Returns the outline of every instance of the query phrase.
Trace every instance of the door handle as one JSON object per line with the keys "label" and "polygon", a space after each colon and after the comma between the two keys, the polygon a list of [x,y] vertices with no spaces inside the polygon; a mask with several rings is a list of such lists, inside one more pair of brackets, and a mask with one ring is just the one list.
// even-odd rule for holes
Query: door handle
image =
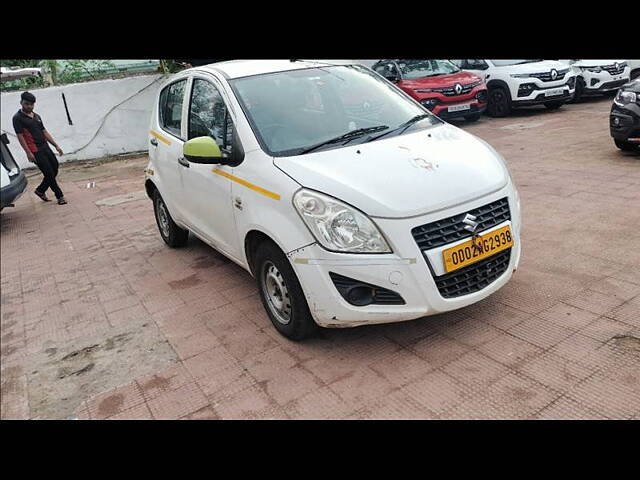
{"label": "door handle", "polygon": [[154,138],[153,137],[150,141],[150,142],[153,146],[157,146],[158,145],[158,141]]}
{"label": "door handle", "polygon": [[190,168],[190,164],[189,163],[184,157],[180,157],[178,160],[178,163],[183,166],[187,168]]}

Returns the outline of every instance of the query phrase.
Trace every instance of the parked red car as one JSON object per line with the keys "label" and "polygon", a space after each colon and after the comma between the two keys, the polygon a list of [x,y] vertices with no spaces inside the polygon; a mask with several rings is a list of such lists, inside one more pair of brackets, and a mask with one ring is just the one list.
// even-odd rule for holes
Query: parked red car
{"label": "parked red car", "polygon": [[463,71],[448,60],[381,60],[372,67],[375,71],[394,83],[400,88],[435,114],[444,119],[463,117],[467,120],[472,121],[478,120],[487,105],[487,88],[485,82],[479,77],[469,72]]}

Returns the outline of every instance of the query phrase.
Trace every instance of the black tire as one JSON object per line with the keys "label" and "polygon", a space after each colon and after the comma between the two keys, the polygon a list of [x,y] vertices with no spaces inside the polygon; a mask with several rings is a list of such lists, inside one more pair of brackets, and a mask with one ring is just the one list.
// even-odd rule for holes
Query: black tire
{"label": "black tire", "polygon": [[638,151],[640,150],[640,146],[637,145],[632,143],[614,139],[615,144],[620,150],[625,151]]}
{"label": "black tire", "polygon": [[181,228],[174,222],[161,196],[156,189],[153,196],[154,212],[157,224],[161,237],[168,246],[172,248],[178,248],[187,244],[189,231]]}
{"label": "black tire", "polygon": [[488,115],[492,117],[507,117],[511,112],[512,107],[511,104],[511,100],[509,91],[501,87],[489,88],[487,111]]}
{"label": "black tire", "polygon": [[474,122],[479,120],[481,115],[479,113],[475,113],[477,114],[469,115],[464,117],[466,121],[470,122]]}
{"label": "black tire", "polygon": [[[295,273],[287,257],[275,243],[269,241],[265,241],[257,246],[253,264],[253,270],[256,278],[261,299],[264,307],[272,323],[278,332],[289,339],[297,341],[307,338],[317,331],[318,327],[312,317],[303,291]],[[282,309],[287,310],[286,314],[281,314],[277,304],[282,299]],[[283,289],[279,285],[275,287],[276,292],[270,294],[274,289],[274,282],[282,282]]]}
{"label": "black tire", "polygon": [[544,105],[547,109],[552,110],[556,110],[560,108],[564,103],[565,102],[546,102],[548,103],[544,103]]}
{"label": "black tire", "polygon": [[580,101],[584,93],[585,86],[584,81],[581,77],[577,77],[576,80],[576,84],[574,94],[574,96],[572,100],[573,103]]}

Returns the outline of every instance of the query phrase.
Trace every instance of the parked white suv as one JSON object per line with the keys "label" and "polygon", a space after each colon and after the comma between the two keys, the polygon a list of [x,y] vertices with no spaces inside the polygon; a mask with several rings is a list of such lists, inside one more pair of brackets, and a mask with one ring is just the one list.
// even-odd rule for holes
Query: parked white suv
{"label": "parked white suv", "polygon": [[160,91],[151,117],[149,161],[145,177],[145,188],[153,203],[160,235],[171,248],[186,244],[189,231],[250,272],[257,280],[261,299],[275,328],[288,338],[299,339],[309,335],[317,326],[344,327],[408,320],[464,307],[487,297],[508,282],[520,259],[520,202],[503,157],[481,139],[444,122],[378,74],[362,66],[335,66],[297,61],[230,61],[186,70],[174,75]]}
{"label": "parked white suv", "polygon": [[576,101],[586,94],[597,94],[616,91],[623,85],[629,82],[631,70],[629,66],[625,60],[560,60],[560,62],[571,66],[577,78],[574,99]]}
{"label": "parked white suv", "polygon": [[549,109],[556,109],[573,98],[575,87],[576,75],[568,65],[552,60],[502,60],[460,59],[451,61],[464,70],[468,70],[484,79],[488,89],[488,103],[486,111],[490,116],[499,117],[508,116],[514,107],[537,105],[542,104]]}

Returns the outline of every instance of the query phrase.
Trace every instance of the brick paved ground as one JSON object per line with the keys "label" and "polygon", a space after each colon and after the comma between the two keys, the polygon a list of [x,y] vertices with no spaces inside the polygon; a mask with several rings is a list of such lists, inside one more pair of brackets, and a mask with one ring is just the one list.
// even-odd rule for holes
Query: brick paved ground
{"label": "brick paved ground", "polygon": [[[30,193],[1,214],[2,339],[2,418],[185,418],[189,419],[334,418],[543,418],[639,418],[640,410],[640,157],[618,152],[608,135],[609,97],[564,107],[558,111],[527,110],[505,119],[485,119],[463,128],[489,141],[509,161],[523,201],[523,256],[519,269],[507,287],[481,303],[456,312],[400,324],[325,331],[305,343],[293,343],[277,335],[263,311],[252,277],[195,238],[182,250],[166,249],[156,230],[151,203],[143,198],[112,206],[95,204],[100,200],[141,190],[144,159],[62,167],[61,180],[70,203],[66,206],[44,204]],[[36,185],[37,176],[30,180],[29,191]]]}

